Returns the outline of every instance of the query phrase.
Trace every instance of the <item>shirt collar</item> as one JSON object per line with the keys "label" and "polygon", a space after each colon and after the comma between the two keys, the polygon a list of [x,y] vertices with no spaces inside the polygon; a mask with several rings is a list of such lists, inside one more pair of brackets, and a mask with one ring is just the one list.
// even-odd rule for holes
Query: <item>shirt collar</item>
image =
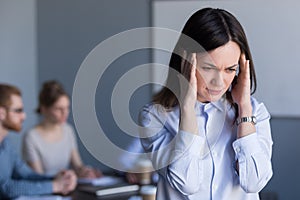
{"label": "shirt collar", "polygon": [[223,97],[218,101],[210,103],[219,110],[223,112],[224,110],[225,112],[226,102],[227,102],[225,97]]}
{"label": "shirt collar", "polygon": [[226,107],[226,99],[227,98],[223,97],[221,99],[215,102],[203,103],[199,101],[197,101],[195,106],[201,110],[203,110],[200,108],[204,108],[202,109],[207,110],[213,107],[217,108],[219,111],[224,112]]}

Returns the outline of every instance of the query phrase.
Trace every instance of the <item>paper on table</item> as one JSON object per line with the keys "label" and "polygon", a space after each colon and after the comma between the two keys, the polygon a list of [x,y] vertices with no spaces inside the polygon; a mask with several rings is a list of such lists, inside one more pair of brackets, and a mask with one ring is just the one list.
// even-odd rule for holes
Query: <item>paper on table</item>
{"label": "paper on table", "polygon": [[90,184],[96,186],[110,186],[115,184],[120,183],[123,181],[122,179],[118,177],[108,176],[103,176],[99,178],[90,179],[86,178],[79,178],[78,181],[79,184]]}
{"label": "paper on table", "polygon": [[16,200],[71,200],[71,197],[64,197],[57,195],[44,195],[40,196],[21,196],[15,199]]}
{"label": "paper on table", "polygon": [[127,200],[142,200],[142,197],[140,196],[132,196]]}
{"label": "paper on table", "polygon": [[121,185],[123,186],[111,187],[113,188],[100,189],[96,191],[96,195],[99,196],[103,196],[115,194],[122,193],[131,192],[135,192],[139,190],[139,185]]}

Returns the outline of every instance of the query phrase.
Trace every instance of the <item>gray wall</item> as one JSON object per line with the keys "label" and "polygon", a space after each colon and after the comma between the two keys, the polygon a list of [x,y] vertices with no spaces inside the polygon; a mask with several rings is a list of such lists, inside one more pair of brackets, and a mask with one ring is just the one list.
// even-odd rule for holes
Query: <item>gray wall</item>
{"label": "gray wall", "polygon": [[[36,121],[35,116],[32,112],[36,104],[37,91],[42,82],[51,79],[56,79],[62,82],[67,90],[71,94],[75,77],[81,63],[88,53],[100,42],[115,34],[128,29],[150,25],[150,0],[63,0],[38,0],[35,8],[35,1],[0,0],[0,70],[0,81],[13,83],[19,86],[24,92],[24,100],[28,117],[25,128],[33,125]],[[299,132],[300,128],[299,118],[279,118],[273,117],[271,124],[274,143],[273,160],[274,175],[264,191],[275,191],[279,194],[280,200],[293,199],[300,199],[298,191],[300,175],[296,168],[300,165],[300,159],[297,153],[300,149],[298,142],[300,138]],[[124,146],[131,139],[116,127],[111,116],[110,105],[110,98],[112,87],[122,74],[134,66],[144,63],[148,63],[151,55],[146,51],[137,51],[125,55],[116,60],[108,70],[104,79],[100,81],[96,96],[96,108],[101,122],[111,134],[108,136],[111,140]],[[143,87],[136,92],[130,105],[131,113],[134,119],[139,108],[150,99],[150,87]],[[79,140],[80,152],[86,163],[99,167],[104,170],[110,170],[90,155]],[[37,19],[37,29],[35,32],[35,19]],[[36,65],[36,57],[38,57],[38,65]],[[20,136],[16,136],[17,144]],[[73,124],[71,115],[69,121]],[[36,8],[37,18],[34,17]]]}
{"label": "gray wall", "polygon": [[[0,0],[0,82],[12,84],[17,86],[23,91],[23,98],[26,114],[27,112],[27,118],[24,124],[24,131],[36,123],[36,117],[33,111],[37,103],[36,97],[37,95],[37,70],[36,37],[36,1],[34,0],[21,1],[17,0]],[[9,137],[11,137],[13,142],[16,146],[18,152],[20,149],[21,139],[22,135],[16,134],[10,134]]]}
{"label": "gray wall", "polygon": [[[148,26],[150,25],[150,2],[147,0],[132,0],[128,1],[116,0],[41,0],[37,1],[38,31],[38,80],[39,84],[49,79],[56,79],[63,83],[70,95],[71,95],[76,74],[83,60],[94,47],[104,40],[118,33],[134,28]],[[115,124],[110,109],[110,97],[112,93],[112,89],[117,80],[127,71],[133,67],[150,61],[150,53],[146,50],[132,52],[120,57],[109,67],[100,81],[97,90],[96,97],[96,108],[99,120],[102,127],[112,141],[124,148],[132,138],[123,133]],[[146,86],[137,91],[131,101],[130,107],[132,116],[135,120],[137,117],[138,109],[150,99],[150,88]],[[80,141],[78,141],[80,150],[85,163],[98,166],[104,170],[109,170],[90,155]],[[70,115],[70,121],[72,124],[72,115]]]}
{"label": "gray wall", "polygon": [[278,195],[280,200],[291,200],[300,199],[300,195],[299,191],[300,185],[299,181],[300,179],[300,172],[297,170],[300,165],[300,158],[299,154],[300,148],[299,142],[300,140],[300,136],[299,132],[300,128],[300,118],[279,118],[273,117],[271,120],[271,125],[273,141],[274,140],[272,161],[273,165],[273,177],[266,187],[264,189],[265,192],[271,191],[275,191]]}

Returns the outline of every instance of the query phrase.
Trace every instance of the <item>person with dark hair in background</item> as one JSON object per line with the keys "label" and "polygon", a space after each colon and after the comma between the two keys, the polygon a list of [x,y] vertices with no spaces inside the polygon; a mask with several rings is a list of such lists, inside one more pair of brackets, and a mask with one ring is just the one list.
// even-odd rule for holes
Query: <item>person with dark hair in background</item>
{"label": "person with dark hair in background", "polygon": [[33,170],[41,174],[47,174],[49,175],[57,173],[58,170],[67,169],[71,165],[80,179],[81,178],[95,178],[101,176],[101,172],[91,167],[84,165],[79,154],[74,131],[72,127],[66,122],[69,115],[70,99],[60,83],[56,81],[48,81],[44,83],[39,95],[39,105],[36,111],[43,117],[42,121],[26,133],[23,139],[23,157]]}
{"label": "person with dark hair in background", "polygon": [[26,115],[23,109],[23,104],[20,90],[14,86],[6,84],[0,84],[0,164],[0,199],[15,198],[19,196],[38,195],[56,193],[66,194],[75,189],[77,180],[74,172],[70,170],[59,171],[55,177],[40,175],[36,173],[22,161],[20,157],[15,150],[7,136],[9,131],[14,131],[19,132],[22,128],[22,124],[25,119]]}
{"label": "person with dark hair in background", "polygon": [[256,80],[253,62],[245,33],[239,22],[231,13],[223,9],[205,8],[196,12],[189,18],[184,27],[170,59],[168,79],[164,88],[154,96],[153,102],[145,106],[140,113],[139,122],[142,128],[140,130],[142,144],[146,152],[149,152],[154,168],[159,172],[160,178],[158,183],[157,200],[176,199],[207,200],[213,199],[248,200],[259,200],[259,193],[269,181],[273,174],[271,161],[272,147],[273,142],[271,137],[270,122],[270,115],[264,105],[251,96],[256,90]]}

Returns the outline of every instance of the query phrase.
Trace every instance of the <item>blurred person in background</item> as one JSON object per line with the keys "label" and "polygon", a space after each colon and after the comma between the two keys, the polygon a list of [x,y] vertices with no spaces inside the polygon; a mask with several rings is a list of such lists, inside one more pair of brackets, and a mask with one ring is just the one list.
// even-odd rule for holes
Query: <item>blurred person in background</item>
{"label": "blurred person in background", "polygon": [[85,165],[83,163],[78,150],[76,139],[73,127],[66,122],[69,115],[70,100],[68,95],[60,83],[54,80],[52,80],[44,83],[39,94],[39,105],[36,112],[41,115],[42,119],[40,122],[26,133],[23,139],[23,157],[33,170],[40,174],[52,175],[63,169],[73,168],[79,178],[96,178],[102,175],[101,171]]}
{"label": "blurred person in background", "polygon": [[23,106],[23,103],[20,90],[14,86],[6,84],[0,84],[0,199],[9,199],[21,196],[37,195],[41,195],[54,193],[67,194],[76,188],[77,179],[75,173],[71,170],[66,170],[60,171],[54,176],[46,176],[35,173],[26,163],[22,161],[20,157],[15,150],[7,136],[8,136],[9,131],[14,131],[19,132],[22,128],[22,124],[26,117]]}

